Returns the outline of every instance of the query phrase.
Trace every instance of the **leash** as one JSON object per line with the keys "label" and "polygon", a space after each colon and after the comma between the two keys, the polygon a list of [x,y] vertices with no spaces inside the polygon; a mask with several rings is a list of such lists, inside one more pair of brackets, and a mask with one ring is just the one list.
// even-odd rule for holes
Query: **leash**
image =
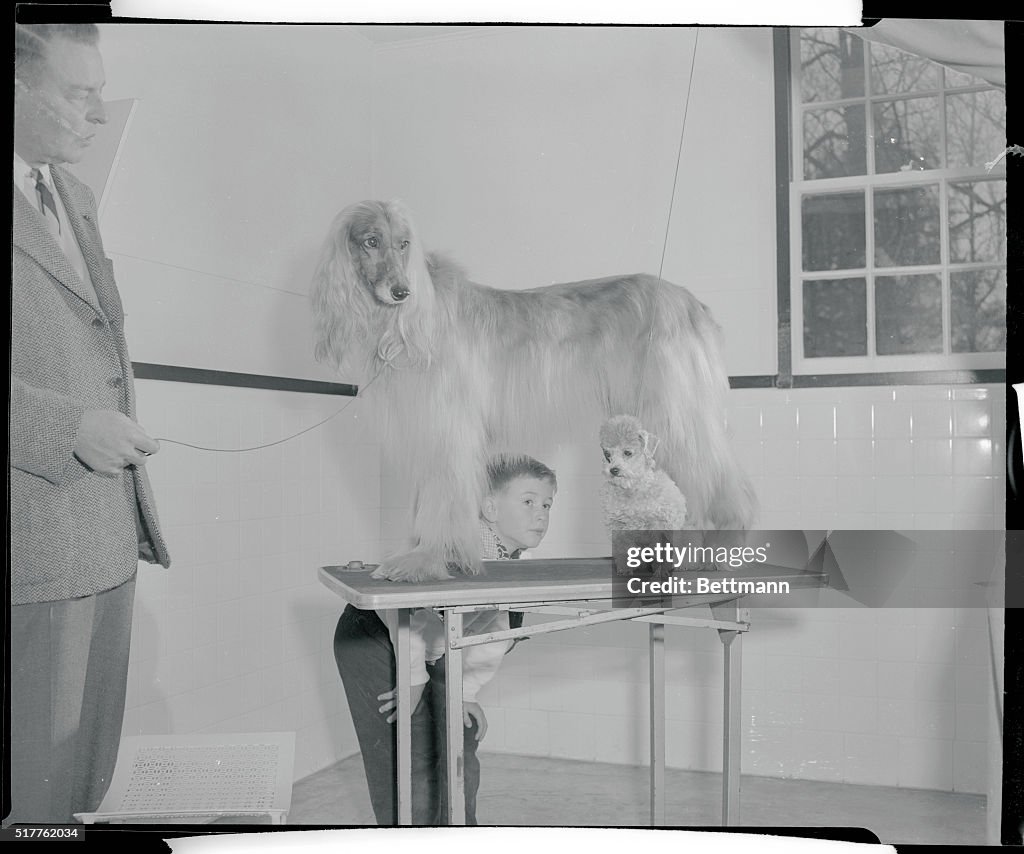
{"label": "leash", "polygon": [[[700,31],[697,27],[695,34],[686,99],[681,127],[674,175],[658,273],[659,281],[662,277],[676,193],[688,112],[691,96],[696,56]],[[652,316],[647,340],[641,364],[640,376],[638,382],[636,404],[634,410],[634,415],[639,418],[644,378],[649,354],[653,340],[653,326],[654,320]]]}

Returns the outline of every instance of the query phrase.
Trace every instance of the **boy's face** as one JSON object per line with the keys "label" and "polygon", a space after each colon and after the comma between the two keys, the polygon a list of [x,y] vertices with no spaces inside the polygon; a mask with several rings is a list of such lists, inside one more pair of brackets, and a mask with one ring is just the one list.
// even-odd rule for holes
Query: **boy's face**
{"label": "boy's face", "polygon": [[550,509],[553,501],[554,487],[551,482],[528,476],[521,476],[509,482],[502,491],[486,496],[483,503],[483,516],[492,524],[505,546],[514,549],[535,548],[545,536],[548,526]]}

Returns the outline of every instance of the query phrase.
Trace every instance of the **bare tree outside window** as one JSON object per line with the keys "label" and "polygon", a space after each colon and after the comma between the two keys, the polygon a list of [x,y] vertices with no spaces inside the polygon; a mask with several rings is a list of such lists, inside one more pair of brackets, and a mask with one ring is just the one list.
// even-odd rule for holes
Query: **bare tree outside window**
{"label": "bare tree outside window", "polygon": [[794,38],[794,140],[799,168],[793,184],[793,304],[802,326],[796,361],[815,360],[805,367],[818,371],[817,361],[829,360],[829,371],[937,367],[996,366],[1005,349],[1006,171],[987,172],[984,165],[1005,148],[1005,94],[985,82],[891,47],[866,41],[841,28],[802,28]]}

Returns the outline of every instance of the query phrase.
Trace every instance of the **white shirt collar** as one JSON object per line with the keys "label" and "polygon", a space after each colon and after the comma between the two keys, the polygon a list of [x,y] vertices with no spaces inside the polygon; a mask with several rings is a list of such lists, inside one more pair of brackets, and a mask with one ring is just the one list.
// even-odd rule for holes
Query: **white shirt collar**
{"label": "white shirt collar", "polygon": [[[14,185],[24,188],[31,185],[26,183],[27,180],[31,180],[31,173],[34,167],[29,164],[16,153],[14,155]],[[38,167],[42,175],[44,180],[50,188],[54,186],[49,164],[42,164]]]}

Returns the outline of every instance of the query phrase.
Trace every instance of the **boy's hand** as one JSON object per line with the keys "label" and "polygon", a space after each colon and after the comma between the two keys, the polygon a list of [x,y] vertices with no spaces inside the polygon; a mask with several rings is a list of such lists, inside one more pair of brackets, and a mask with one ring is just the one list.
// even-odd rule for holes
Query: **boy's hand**
{"label": "boy's hand", "polygon": [[[380,712],[385,714],[391,712],[386,719],[388,723],[393,723],[397,717],[397,708],[396,689],[393,689],[378,696],[377,700],[386,701],[379,709]],[[410,695],[411,708],[414,713],[417,708],[427,683],[411,686]]]}
{"label": "boy's hand", "polygon": [[481,706],[477,702],[463,701],[463,714],[464,726],[471,729],[474,717],[478,727],[476,739],[479,743],[484,737],[487,730],[487,723],[485,714]]}

